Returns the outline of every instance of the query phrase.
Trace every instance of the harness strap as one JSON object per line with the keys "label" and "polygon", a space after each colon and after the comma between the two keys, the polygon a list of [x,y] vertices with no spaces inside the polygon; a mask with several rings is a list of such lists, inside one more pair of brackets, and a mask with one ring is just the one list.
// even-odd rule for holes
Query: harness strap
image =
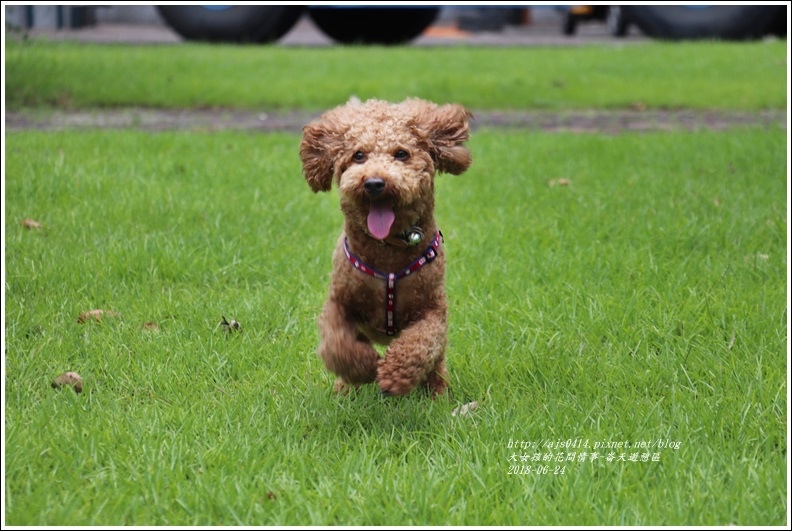
{"label": "harness strap", "polygon": [[354,255],[349,251],[347,239],[344,239],[344,252],[350,264],[358,270],[368,275],[385,281],[386,287],[386,324],[385,331],[388,336],[394,336],[397,331],[395,321],[395,293],[397,280],[405,277],[413,273],[436,258],[438,249],[442,240],[442,233],[438,230],[431,244],[421,256],[400,272],[396,273],[384,273],[370,267]]}

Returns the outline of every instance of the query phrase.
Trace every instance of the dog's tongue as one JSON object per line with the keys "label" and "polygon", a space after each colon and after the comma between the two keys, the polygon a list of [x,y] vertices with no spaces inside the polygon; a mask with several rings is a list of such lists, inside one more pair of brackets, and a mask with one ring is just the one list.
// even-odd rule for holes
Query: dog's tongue
{"label": "dog's tongue", "polygon": [[395,214],[391,205],[386,202],[372,202],[367,220],[368,230],[373,237],[379,240],[383,240],[388,237],[391,226],[395,219]]}

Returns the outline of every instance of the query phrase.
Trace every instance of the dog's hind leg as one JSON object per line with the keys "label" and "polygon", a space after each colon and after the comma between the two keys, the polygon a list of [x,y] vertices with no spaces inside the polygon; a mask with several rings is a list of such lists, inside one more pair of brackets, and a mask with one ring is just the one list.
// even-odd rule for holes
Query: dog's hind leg
{"label": "dog's hind leg", "polygon": [[432,398],[445,394],[448,387],[448,374],[445,363],[445,358],[443,357],[437,361],[433,370],[429,374],[427,378],[423,383],[423,386]]}
{"label": "dog's hind leg", "polygon": [[[332,300],[328,300],[319,319],[319,325],[321,337],[318,353],[328,370],[339,376],[341,382],[355,386],[375,381],[379,356],[368,339],[359,332],[354,322],[348,319],[343,308]],[[337,391],[342,391],[343,387],[338,381],[335,386]]]}
{"label": "dog's hind leg", "polygon": [[443,312],[437,311],[429,314],[424,318],[405,328],[391,344],[386,353],[385,358],[380,361],[377,373],[377,381],[383,393],[389,395],[406,395],[419,385],[425,382],[432,394],[442,394],[445,390],[447,377],[444,361],[447,340],[446,336],[447,330],[446,318]]}

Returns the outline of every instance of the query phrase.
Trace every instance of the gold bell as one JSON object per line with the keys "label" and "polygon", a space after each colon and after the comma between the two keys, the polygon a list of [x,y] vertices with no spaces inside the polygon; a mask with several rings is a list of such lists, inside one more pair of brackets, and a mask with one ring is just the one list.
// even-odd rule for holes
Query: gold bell
{"label": "gold bell", "polygon": [[419,244],[423,241],[424,237],[423,231],[418,227],[413,227],[407,231],[405,235],[407,243],[411,246],[415,246]]}

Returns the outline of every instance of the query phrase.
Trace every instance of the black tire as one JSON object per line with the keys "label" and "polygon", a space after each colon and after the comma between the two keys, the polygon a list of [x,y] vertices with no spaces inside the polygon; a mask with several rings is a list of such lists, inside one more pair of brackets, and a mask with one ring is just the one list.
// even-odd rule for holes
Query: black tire
{"label": "black tire", "polygon": [[351,8],[316,8],[312,7],[307,11],[320,30],[337,42],[345,44],[371,44],[392,45],[406,43],[417,37],[432,24],[440,10],[436,8]]}
{"label": "black tire", "polygon": [[562,34],[566,36],[574,36],[576,32],[578,22],[577,17],[568,11],[565,11],[562,15]]}
{"label": "black tire", "polygon": [[760,38],[767,32],[777,16],[778,6],[744,5],[681,6],[632,6],[621,6],[625,16],[634,23],[648,36],[663,39],[675,40],[692,39],[709,39],[742,40]]}
{"label": "black tire", "polygon": [[216,9],[199,6],[187,6],[169,5],[156,7],[169,26],[186,39],[203,41],[241,43],[248,42],[259,43],[274,42],[287,33],[295,24],[304,10],[304,6],[254,6],[248,5],[232,6]]}
{"label": "black tire", "polygon": [[780,38],[787,38],[788,28],[788,21],[789,21],[786,8],[784,7],[780,7],[776,18],[773,23],[770,24],[769,32],[773,35]]}
{"label": "black tire", "polygon": [[607,6],[606,25],[611,35],[617,37],[626,37],[629,31],[629,21],[625,15],[621,6]]}

